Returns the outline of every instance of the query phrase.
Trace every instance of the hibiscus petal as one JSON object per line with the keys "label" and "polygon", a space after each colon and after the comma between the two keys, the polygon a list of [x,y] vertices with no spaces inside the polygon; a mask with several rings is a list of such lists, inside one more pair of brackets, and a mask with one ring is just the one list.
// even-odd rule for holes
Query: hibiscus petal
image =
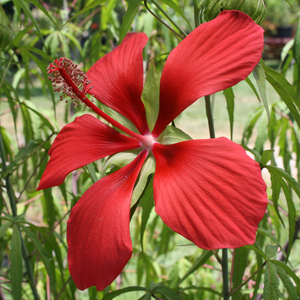
{"label": "hibiscus petal", "polygon": [[50,159],[44,172],[39,185],[38,190],[45,189],[54,186],[62,184],[65,178],[70,172],[90,163],[109,155],[122,151],[138,148],[140,147],[140,142],[135,139],[126,136],[113,129],[91,115],[86,114],[80,117],[78,117],[72,122],[64,127],[57,136],[50,150],[49,151]]}
{"label": "hibiscus petal", "polygon": [[132,253],[132,247],[129,228],[130,214],[130,206],[132,191],[139,172],[147,155],[147,151],[143,150],[135,160],[128,165],[112,174],[105,177],[97,182],[90,188],[86,192],[72,209],[67,226],[68,258],[69,268],[70,273],[77,287],[82,290],[92,286],[96,286],[98,290],[102,290],[114,280],[121,272],[130,258]]}
{"label": "hibiscus petal", "polygon": [[225,138],[187,141],[171,145],[165,145],[155,144],[152,150],[156,161],[156,169],[154,179],[154,196],[156,211],[170,228],[187,238],[203,249],[235,248],[254,243],[258,224],[264,215],[267,204],[266,185],[262,179],[259,164],[254,161],[247,155],[242,147]]}
{"label": "hibiscus petal", "polygon": [[143,32],[138,34],[128,34],[121,44],[112,51],[97,61],[89,70],[86,74],[91,81],[93,87],[88,93],[95,96],[99,101],[120,113],[129,119],[137,128],[141,134],[146,134],[150,132],[147,124],[144,105],[141,100],[141,96],[143,88],[143,60],[142,51],[148,39]]}
{"label": "hibiscus petal", "polygon": [[254,22],[250,17],[243,13],[236,11],[223,11],[217,18],[207,23],[201,25],[197,28],[176,47],[170,54],[164,67],[161,79],[160,100],[160,109],[158,119],[152,134],[157,137],[163,131],[167,124],[173,120],[186,108],[202,96],[209,95],[225,89],[236,84],[248,76],[260,59],[264,44],[263,35],[263,29]]}

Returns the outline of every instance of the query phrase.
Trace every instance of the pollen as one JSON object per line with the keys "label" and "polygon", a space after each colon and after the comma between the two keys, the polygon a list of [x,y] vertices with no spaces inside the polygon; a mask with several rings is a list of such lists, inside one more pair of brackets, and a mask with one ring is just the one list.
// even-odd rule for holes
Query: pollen
{"label": "pollen", "polygon": [[72,101],[74,106],[78,107],[80,103],[84,103],[83,98],[87,99],[86,96],[93,87],[90,80],[87,77],[82,70],[79,69],[77,64],[74,64],[70,59],[62,57],[62,58],[57,59],[47,67],[48,78],[52,83],[55,92],[59,92],[63,94],[59,97],[61,101],[68,97],[69,99],[66,100],[66,103]]}

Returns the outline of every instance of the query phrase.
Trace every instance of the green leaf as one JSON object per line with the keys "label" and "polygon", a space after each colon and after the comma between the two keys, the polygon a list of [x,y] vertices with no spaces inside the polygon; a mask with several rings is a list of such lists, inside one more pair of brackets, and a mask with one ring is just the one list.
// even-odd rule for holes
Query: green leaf
{"label": "green leaf", "polygon": [[272,195],[272,199],[274,208],[277,215],[283,226],[285,227],[284,222],[279,212],[279,206],[278,202],[281,189],[281,186],[279,181],[277,179],[275,174],[274,176],[271,172],[271,179]]}
{"label": "green leaf", "polygon": [[258,93],[254,85],[250,79],[249,78],[248,76],[245,80],[247,84],[248,84],[255,94],[258,100],[260,101],[260,98]]}
{"label": "green leaf", "polygon": [[[275,170],[280,170],[279,168],[272,166],[267,166],[267,169],[271,170],[271,172],[275,175],[277,180],[278,180],[285,195],[286,201],[288,206],[288,210],[289,214],[288,213],[289,227],[289,246],[287,252],[287,256],[286,258],[287,260],[290,253],[293,241],[295,229],[296,215],[296,211],[294,203],[292,199],[291,191],[285,182],[282,178],[280,174],[276,173],[275,174]],[[299,184],[288,174],[284,171],[282,169],[283,173],[288,175],[288,178],[293,180],[298,187],[299,189]],[[288,182],[291,185],[289,180],[285,178]]]}
{"label": "green leaf", "polygon": [[266,300],[278,300],[280,295],[279,288],[279,281],[277,275],[277,270],[275,266],[269,261],[267,261],[265,273],[264,286],[263,299]]}
{"label": "green leaf", "polygon": [[167,299],[172,300],[182,300],[179,294],[173,291],[169,288],[163,285],[164,284],[159,284],[152,288],[153,293],[154,292],[157,292],[167,297]]}
{"label": "green leaf", "polygon": [[257,234],[258,233],[262,234],[269,238],[274,242],[279,245],[279,241],[274,237],[272,233],[263,228],[259,227],[257,230]]}
{"label": "green leaf", "polygon": [[156,70],[155,66],[153,61],[151,61],[149,67],[149,68],[146,79],[141,98],[144,104],[145,108],[147,121],[150,131],[152,131],[156,122],[158,116],[159,110],[159,101],[160,81],[160,77]]}
{"label": "green leaf", "polygon": [[300,296],[300,278],[296,275],[294,271],[289,268],[286,264],[280,261],[275,260],[271,260],[271,261],[274,265],[279,266],[286,271],[286,272],[293,280],[295,282],[298,295]]}
{"label": "green leaf", "polygon": [[267,164],[271,159],[274,152],[274,150],[266,150],[262,152],[261,160],[262,166],[268,165]]}
{"label": "green leaf", "polygon": [[127,165],[135,159],[140,152],[140,150],[132,150],[130,151],[126,151],[117,153],[107,158],[107,159],[104,165],[101,173],[100,178],[102,178],[105,176],[107,168],[110,166],[116,166],[120,168],[121,168]]}
{"label": "green leaf", "polygon": [[3,237],[7,230],[11,225],[12,223],[10,222],[8,222],[4,224],[0,227],[0,239]]}
{"label": "green leaf", "polygon": [[15,47],[19,47],[21,41],[26,33],[28,33],[34,26],[34,24],[31,25],[26,27],[22,30],[20,30],[13,40],[12,42]]}
{"label": "green leaf", "polygon": [[149,176],[155,172],[155,160],[153,156],[149,154],[141,169],[138,180],[134,188],[131,201],[131,206],[129,207],[133,207],[139,199],[143,192],[146,186],[148,179]]}
{"label": "green leaf", "polygon": [[153,192],[153,177],[147,186],[142,196],[140,204],[143,210],[142,211],[142,215],[140,233],[140,237],[142,252],[143,250],[143,238],[147,223],[149,219],[149,217],[153,207],[154,207]]}
{"label": "green leaf", "polygon": [[178,128],[173,126],[168,125],[161,135],[160,136],[158,141],[162,144],[167,145],[189,140],[192,140],[192,138],[184,132]]}
{"label": "green leaf", "polygon": [[[296,32],[294,39],[293,54],[293,55],[296,62],[297,70],[298,70],[298,74],[300,74],[300,15],[299,17],[298,23],[297,27]],[[300,91],[300,84],[298,81],[297,88],[299,94]]]}
{"label": "green leaf", "polygon": [[268,260],[267,256],[263,252],[258,246],[256,242],[255,244],[251,245],[247,245],[243,246],[243,247],[254,251],[266,260]]}
{"label": "green leaf", "polygon": [[278,251],[278,247],[277,243],[276,245],[273,245],[267,244],[265,248],[265,253],[268,258],[269,259],[273,258],[277,253]]}
{"label": "green leaf", "polygon": [[113,299],[122,294],[134,291],[142,291],[149,292],[150,290],[146,288],[138,286],[132,286],[125,288],[114,291],[109,293],[105,295],[104,296],[102,300],[109,300]]}
{"label": "green leaf", "polygon": [[244,130],[242,140],[242,144],[247,145],[248,142],[252,134],[253,129],[258,120],[261,116],[263,112],[263,107],[258,107],[251,115],[247,122],[247,123]]}
{"label": "green leaf", "polygon": [[277,272],[287,291],[290,297],[289,299],[292,300],[299,300],[299,298],[297,294],[297,292],[294,286],[284,269],[283,270],[280,266],[276,266]]}
{"label": "green leaf", "polygon": [[72,20],[85,12],[95,7],[96,6],[100,5],[110,0],[95,0],[97,1],[93,1],[86,6],[80,11],[67,21],[62,27],[63,27]]}
{"label": "green leaf", "polygon": [[137,14],[139,10],[139,5],[140,7],[141,0],[127,0],[128,4],[128,7],[126,12],[123,18],[122,23],[120,27],[120,33],[119,38],[120,36],[120,42],[122,41],[130,29],[132,24],[133,20]]}
{"label": "green leaf", "polygon": [[268,104],[267,100],[266,87],[266,77],[265,72],[261,64],[257,64],[252,73],[253,73],[255,79],[258,87],[259,92],[267,114],[269,122],[270,122],[270,116]]}
{"label": "green leaf", "polygon": [[32,13],[27,2],[26,2],[22,0],[13,0],[14,4],[22,8],[25,14],[32,22],[36,28],[39,35],[42,40],[43,40],[43,36],[40,31],[40,27],[36,20],[36,19]]}
{"label": "green leaf", "polygon": [[16,166],[20,165],[37,150],[40,146],[40,142],[31,140],[26,146],[26,147],[20,149],[20,150],[13,161],[8,165],[6,170],[4,174],[4,177],[13,172],[14,168],[16,168]]}
{"label": "green leaf", "polygon": [[[242,284],[243,280],[243,276],[246,268],[247,266],[247,261],[249,250],[245,248],[238,248],[234,250],[233,270],[232,283],[233,285],[232,290],[238,287]],[[237,290],[232,296],[232,300],[237,300],[241,298],[241,289]]]}
{"label": "green leaf", "polygon": [[201,254],[196,260],[191,267],[180,280],[177,285],[178,286],[191,274],[193,273],[207,261],[213,254],[213,252],[208,250],[203,250]]}
{"label": "green leaf", "polygon": [[280,96],[285,103],[289,109],[294,118],[300,128],[300,116],[299,112],[300,106],[300,98],[297,94],[292,85],[287,81],[283,75],[268,67],[264,65],[262,65],[263,68],[265,72],[267,81],[270,83]]}
{"label": "green leaf", "polygon": [[55,281],[56,283],[55,276],[55,269],[54,265],[53,258],[48,255],[43,247],[43,246],[37,237],[31,230],[31,229],[26,226],[22,225],[20,225],[21,228],[24,232],[30,239],[34,246],[38,252],[43,262],[50,280],[50,287],[53,293],[56,294],[56,286]]}
{"label": "green leaf", "polygon": [[[207,287],[200,287],[194,286],[190,286],[185,288],[180,289],[180,291],[191,290],[197,290],[204,291],[217,295],[222,297],[223,295],[219,292],[211,288]],[[214,298],[213,298],[211,299],[216,299]]]}
{"label": "green leaf", "polygon": [[225,97],[227,105],[227,110],[229,118],[230,124],[230,132],[231,140],[233,140],[233,133],[234,115],[234,104],[235,106],[234,100],[234,96],[235,98],[232,87],[229,88],[223,91],[223,93]]}
{"label": "green leaf", "polygon": [[22,256],[21,243],[20,232],[18,227],[15,223],[13,226],[13,231],[11,245],[11,252],[10,257],[11,265],[11,269],[12,291],[12,295],[14,300],[21,300],[22,288],[22,277],[23,271]]}

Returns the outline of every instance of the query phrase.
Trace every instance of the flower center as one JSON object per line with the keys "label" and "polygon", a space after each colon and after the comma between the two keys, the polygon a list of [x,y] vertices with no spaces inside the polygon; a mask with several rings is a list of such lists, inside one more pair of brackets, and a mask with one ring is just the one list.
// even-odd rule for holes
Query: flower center
{"label": "flower center", "polygon": [[142,147],[145,149],[147,149],[151,151],[154,144],[157,143],[156,139],[150,134],[146,135],[143,136]]}

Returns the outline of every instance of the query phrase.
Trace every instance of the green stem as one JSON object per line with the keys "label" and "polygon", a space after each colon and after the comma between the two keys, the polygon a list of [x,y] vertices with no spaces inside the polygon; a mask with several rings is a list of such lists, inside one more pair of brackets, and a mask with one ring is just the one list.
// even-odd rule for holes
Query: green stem
{"label": "green stem", "polygon": [[228,270],[228,250],[229,249],[225,248],[223,249],[222,250],[222,269],[223,287],[223,298],[224,300],[228,300],[230,298],[229,293],[229,287]]}
{"label": "green stem", "polygon": [[[35,300],[40,300],[40,298],[37,292],[34,278],[33,273],[30,262],[28,258],[28,254],[24,240],[20,232],[21,243],[21,247],[23,259],[25,263],[26,268],[29,281],[33,295]],[[16,205],[15,198],[10,180],[9,174],[5,178],[6,187],[9,200],[13,217],[17,217],[17,209]],[[0,152],[2,164],[2,170],[4,174],[6,170],[6,158],[1,128],[0,126]]]}
{"label": "green stem", "polygon": [[194,2],[194,14],[195,28],[196,28],[200,25],[199,10],[197,0],[192,1]]}
{"label": "green stem", "polygon": [[207,115],[209,130],[210,134],[210,138],[215,138],[214,122],[212,108],[210,96],[205,96],[206,113]]}

